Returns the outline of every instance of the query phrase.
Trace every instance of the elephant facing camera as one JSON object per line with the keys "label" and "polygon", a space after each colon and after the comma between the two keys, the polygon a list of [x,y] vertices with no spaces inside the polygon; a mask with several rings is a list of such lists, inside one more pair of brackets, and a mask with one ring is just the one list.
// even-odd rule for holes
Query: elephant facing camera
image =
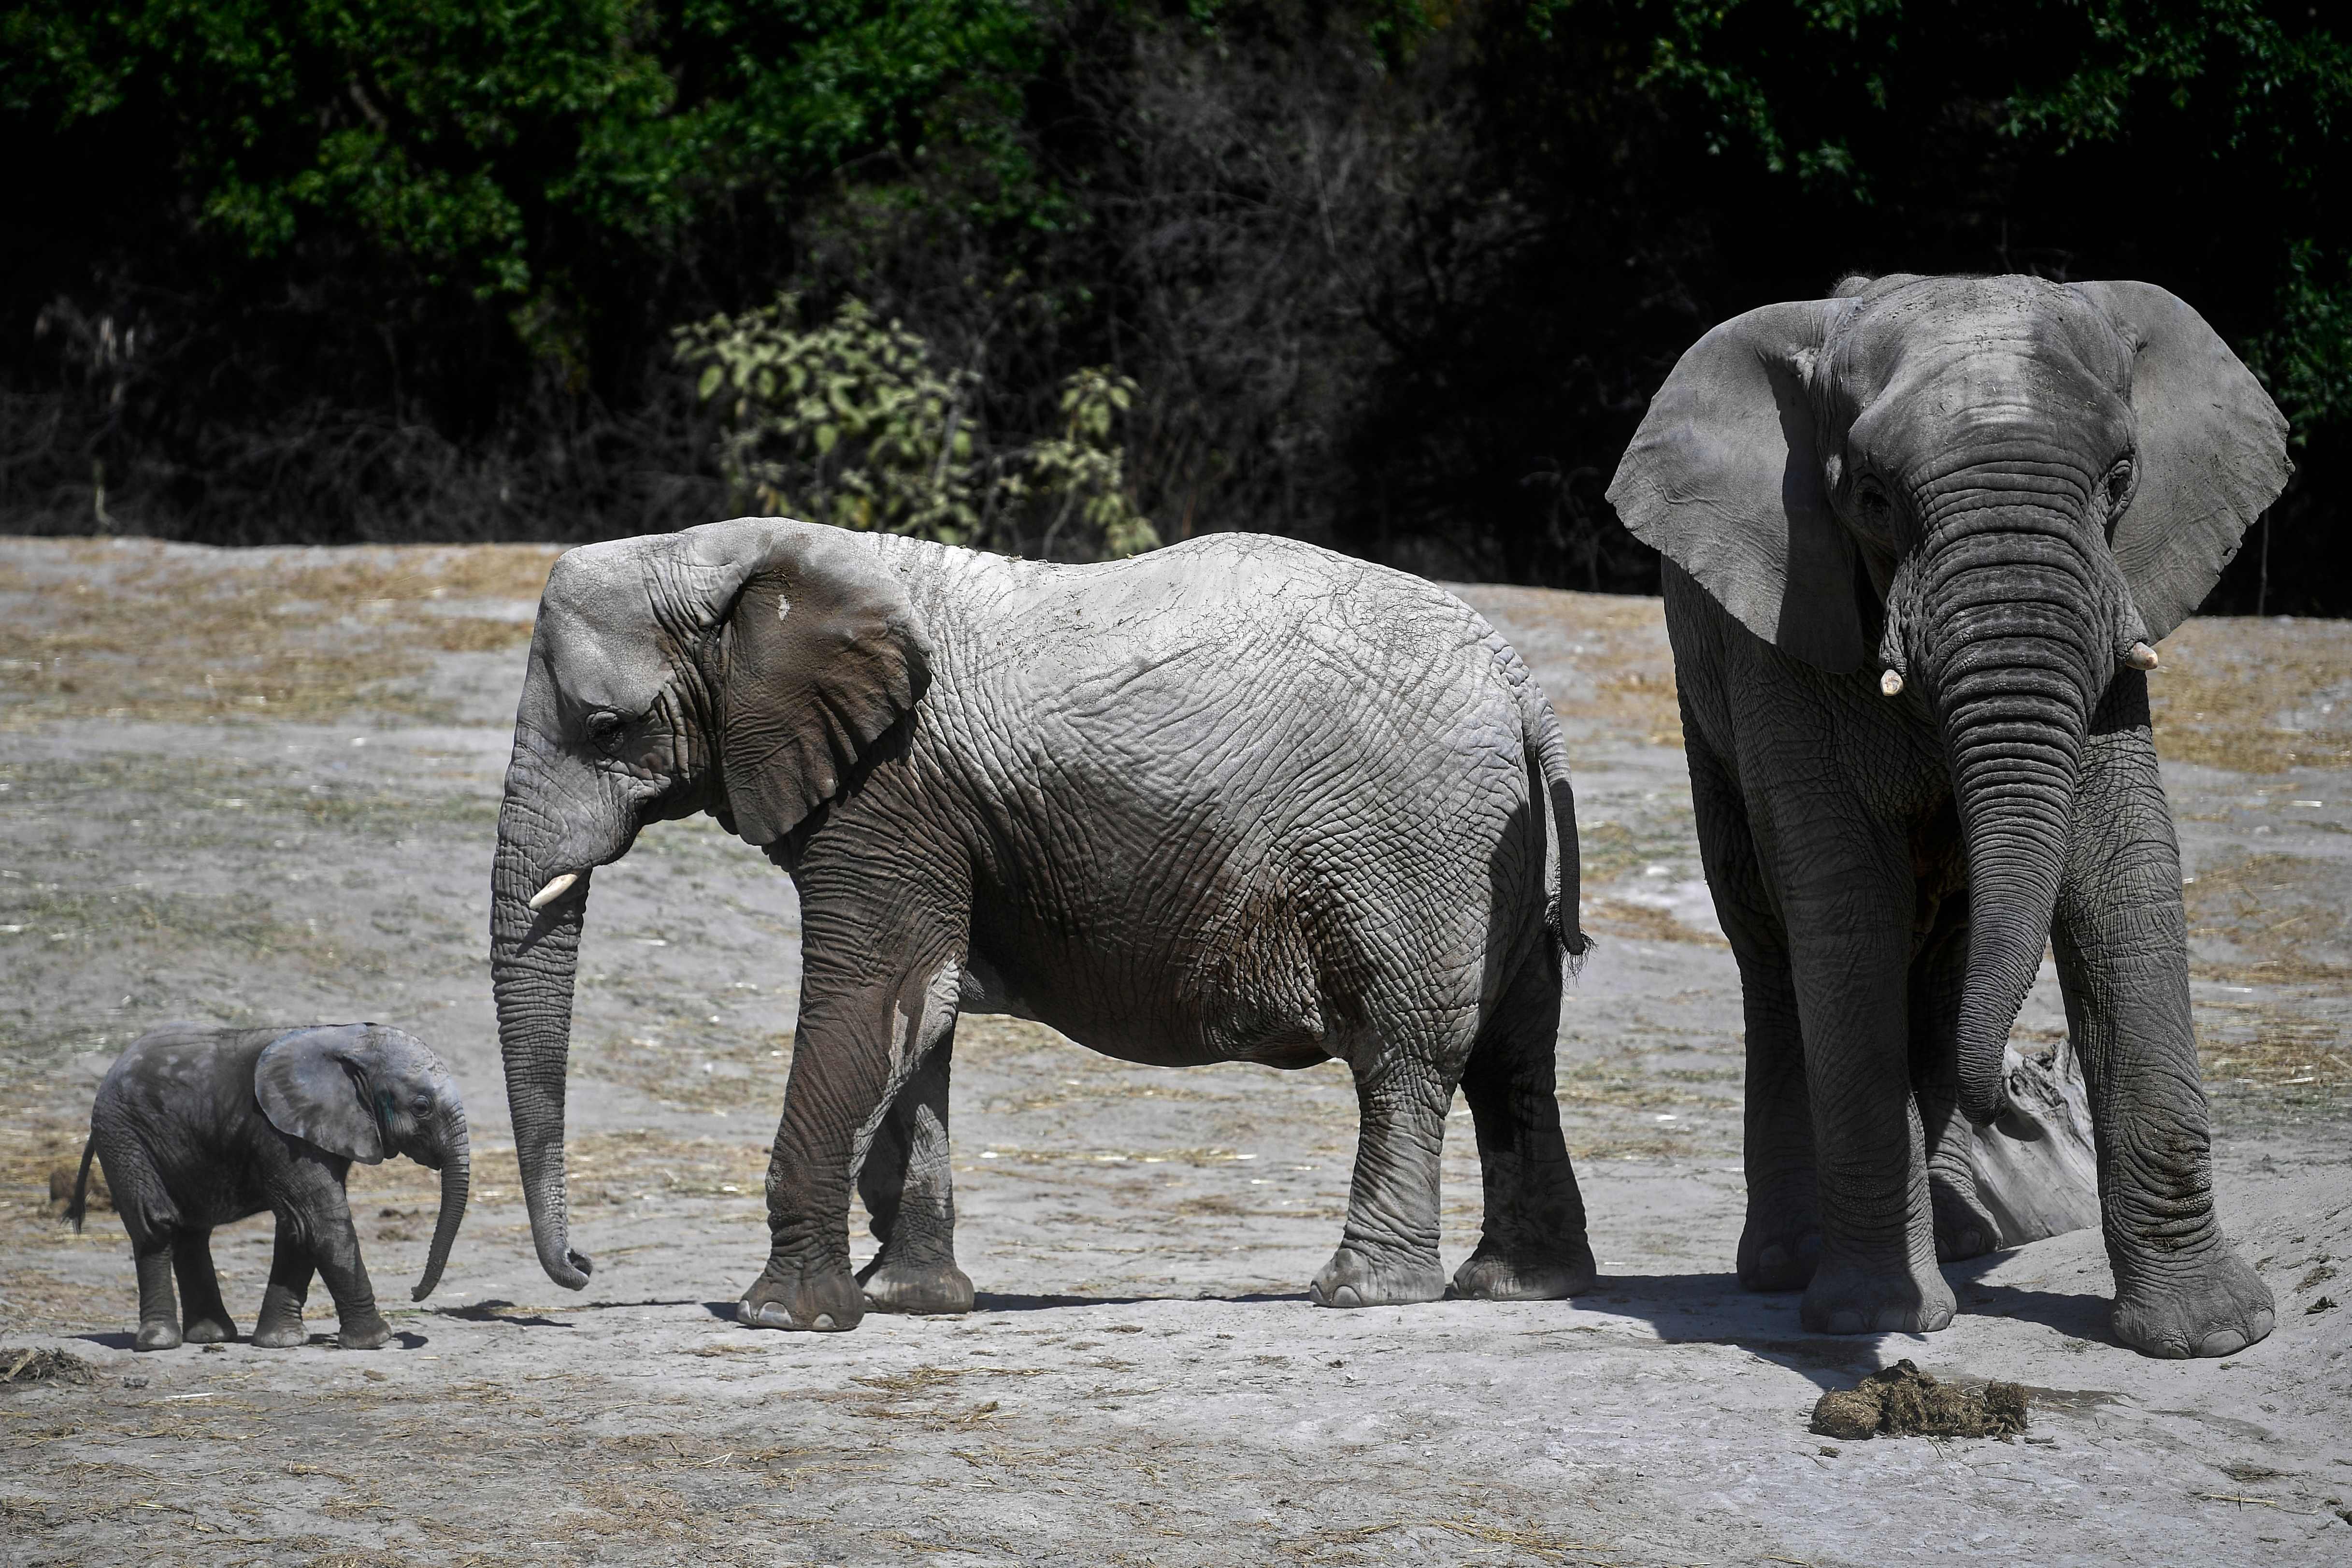
{"label": "elephant facing camera", "polygon": [[365,1023],[294,1028],[232,1029],[173,1023],[142,1037],[117,1058],[100,1083],[68,1220],[81,1228],[95,1160],[131,1240],[140,1295],[139,1351],[233,1341],[238,1333],[224,1302],[209,1250],[212,1229],[267,1210],[277,1219],[272,1268],[251,1343],[279,1349],[306,1343],[303,1308],[314,1275],[324,1279],[336,1307],[342,1349],[376,1349],[391,1339],[361,1257],[344,1189],[350,1165],[403,1155],[441,1174],[441,1203],[424,1272],[411,1296],[421,1301],[437,1284],[467,1206],[470,1165],[467,1119],[456,1080],[439,1056],[398,1028]]}

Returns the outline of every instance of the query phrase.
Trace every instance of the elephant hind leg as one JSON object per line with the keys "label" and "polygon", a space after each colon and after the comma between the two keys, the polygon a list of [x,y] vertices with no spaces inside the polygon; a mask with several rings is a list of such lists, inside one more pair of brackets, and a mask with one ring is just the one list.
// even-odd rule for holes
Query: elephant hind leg
{"label": "elephant hind leg", "polygon": [[1480,1243],[1454,1276],[1453,1289],[1458,1296],[1494,1300],[1556,1300],[1590,1289],[1597,1272],[1587,1233],[1586,1214],[1561,1131],[1556,1089],[1556,1058],[1560,977],[1557,959],[1548,952],[1527,963],[1471,1053],[1460,1086],[1472,1114],[1482,1167],[1486,1212]]}
{"label": "elephant hind leg", "polygon": [[143,1244],[134,1241],[134,1259],[140,1300],[140,1324],[133,1348],[142,1352],[178,1349],[183,1341],[173,1279],[173,1257],[169,1238],[150,1238]]}
{"label": "elephant hind leg", "polygon": [[946,1023],[950,1034],[929,1051],[884,1117],[859,1172],[858,1189],[881,1250],[856,1276],[869,1306],[877,1310],[908,1313],[957,1313],[971,1310],[976,1296],[971,1279],[957,1265],[953,1246],[954,1215],[948,1123],[952,1015]]}
{"label": "elephant hind leg", "polygon": [[1472,1054],[1475,1020],[1466,1010],[1450,1016],[1441,1008],[1412,1008],[1408,998],[1393,997],[1376,1012],[1372,1027],[1350,1040],[1342,1056],[1354,1071],[1360,1122],[1348,1213],[1340,1245],[1307,1288],[1310,1300],[1323,1307],[1359,1307],[1412,1303],[1442,1299],[1447,1285],[1439,1257],[1441,1158],[1448,1112],[1462,1065]]}
{"label": "elephant hind leg", "polygon": [[278,1219],[270,1276],[251,1342],[260,1348],[295,1348],[308,1343],[303,1311],[316,1267],[297,1226],[282,1215]]}
{"label": "elephant hind leg", "polygon": [[201,1344],[231,1342],[236,1338],[236,1329],[222,1300],[210,1249],[210,1230],[184,1229],[174,1237],[171,1257],[184,1311],[183,1337],[185,1342]]}

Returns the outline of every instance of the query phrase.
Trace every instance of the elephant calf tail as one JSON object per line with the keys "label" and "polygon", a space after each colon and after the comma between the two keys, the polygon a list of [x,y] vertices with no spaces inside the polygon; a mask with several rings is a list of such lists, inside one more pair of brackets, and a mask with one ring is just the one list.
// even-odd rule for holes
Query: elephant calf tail
{"label": "elephant calf tail", "polygon": [[1496,661],[1512,689],[1519,712],[1527,760],[1546,837],[1545,900],[1547,926],[1575,972],[1592,945],[1592,939],[1580,929],[1580,857],[1566,743],[1551,703],[1520,658],[1496,637]]}
{"label": "elephant calf tail", "polygon": [[86,1140],[75,1187],[64,1216],[77,1234],[82,1232],[86,1216],[89,1182],[94,1152],[94,1136]]}

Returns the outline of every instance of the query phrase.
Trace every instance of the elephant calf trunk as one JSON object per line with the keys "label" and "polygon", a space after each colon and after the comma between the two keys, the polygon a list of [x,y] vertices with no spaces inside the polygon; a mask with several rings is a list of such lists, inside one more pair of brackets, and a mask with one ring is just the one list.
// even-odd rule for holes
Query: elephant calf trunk
{"label": "elephant calf trunk", "polygon": [[468,1203],[470,1180],[470,1153],[467,1127],[460,1117],[454,1125],[442,1167],[439,1210],[425,1270],[412,1292],[412,1300],[424,1300],[436,1288]]}

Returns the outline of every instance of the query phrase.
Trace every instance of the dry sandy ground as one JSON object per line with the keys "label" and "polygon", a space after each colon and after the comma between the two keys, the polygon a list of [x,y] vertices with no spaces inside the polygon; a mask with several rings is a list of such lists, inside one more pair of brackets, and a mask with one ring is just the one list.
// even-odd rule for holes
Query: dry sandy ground
{"label": "dry sandy ground", "polygon": [[[1577,1302],[1318,1311],[1300,1291],[1336,1239],[1355,1130],[1341,1071],[1157,1070],[1118,1065],[1030,1026],[975,1020],[959,1037],[954,1121],[963,1261],[982,1292],[973,1313],[810,1337],[741,1330],[727,1313],[764,1255],[758,1190],[791,1048],[798,927],[790,883],[708,823],[663,826],[599,880],[583,960],[572,1089],[577,1238],[599,1261],[592,1289],[570,1295],[541,1276],[518,1199],[485,971],[486,869],[523,640],[543,550],[214,552],[140,542],[0,542],[0,1344],[68,1348],[96,1365],[94,1384],[0,1388],[0,1533],[10,1563],[203,1562],[1843,1563],[2352,1562],[2352,1307],[2351,1191],[2352,627],[2322,623],[2196,622],[2170,640],[2158,684],[2169,782],[2189,852],[2197,985],[2226,1221],[2278,1294],[2276,1334],[2229,1362],[2150,1363],[2109,1342],[2102,1249],[2082,1233],[1952,1268],[1965,1316],[1931,1339],[1807,1337],[1791,1296],[1745,1296],[1728,1274],[1739,1214],[1738,989],[1697,876],[1668,666],[1655,603],[1508,589],[1467,590],[1531,658],[1571,725],[1597,952],[1575,989],[1560,1039],[1561,1095],[1605,1277]],[[401,1338],[382,1352],[339,1352],[320,1298],[309,1349],[130,1352],[133,1289],[121,1226],[103,1213],[77,1238],[47,1215],[47,1174],[79,1152],[95,1075],[136,1034],[167,1018],[298,1022],[367,1016],[417,1031],[455,1063],[476,1123],[478,1200],[439,1295],[406,1307],[433,1212],[433,1179],[404,1163],[354,1173],[363,1245]],[[2034,1391],[2029,1441],[1826,1443],[1805,1430],[1817,1394],[1906,1355],[1942,1376],[2018,1380]],[[247,1326],[267,1270],[266,1216],[215,1238],[228,1298]],[[1477,1190],[1465,1113],[1446,1168],[1449,1262],[1472,1244]],[[2019,1026],[2022,1041],[2059,1037],[2055,987],[2045,981]]]}

